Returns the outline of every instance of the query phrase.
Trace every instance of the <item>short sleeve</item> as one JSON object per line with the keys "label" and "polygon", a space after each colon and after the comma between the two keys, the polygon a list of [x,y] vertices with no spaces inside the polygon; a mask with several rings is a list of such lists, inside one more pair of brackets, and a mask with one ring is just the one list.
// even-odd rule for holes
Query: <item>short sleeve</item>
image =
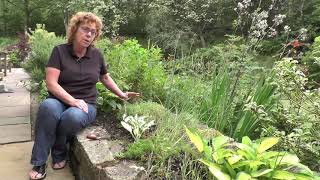
{"label": "short sleeve", "polygon": [[99,51],[101,64],[100,69],[101,67],[100,71],[100,75],[103,75],[108,73],[108,64],[106,64],[105,60],[102,54],[101,54]]}
{"label": "short sleeve", "polygon": [[53,48],[52,52],[46,67],[52,67],[60,70],[61,68],[61,60],[58,48],[57,46]]}

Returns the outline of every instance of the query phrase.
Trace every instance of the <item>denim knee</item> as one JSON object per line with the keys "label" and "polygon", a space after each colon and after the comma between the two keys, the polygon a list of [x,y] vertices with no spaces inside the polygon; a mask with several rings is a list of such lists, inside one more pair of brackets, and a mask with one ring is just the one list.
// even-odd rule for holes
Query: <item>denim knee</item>
{"label": "denim knee", "polygon": [[49,99],[45,99],[40,105],[38,114],[45,115],[45,117],[46,117],[50,116],[55,118],[55,119],[59,120],[61,115],[65,109],[65,107],[63,103],[56,99],[52,98],[47,98]]}
{"label": "denim knee", "polygon": [[37,114],[36,129],[35,131],[38,131],[39,128],[44,129],[48,132],[46,133],[54,134],[55,127],[57,126],[60,120],[60,117],[63,112],[64,112],[65,108],[64,104],[58,100],[57,99],[49,98],[45,100],[40,104],[39,110]]}
{"label": "denim knee", "polygon": [[62,115],[61,117],[61,121],[59,127],[59,133],[61,133],[67,135],[73,135],[80,131],[83,128],[89,125],[92,121],[92,119],[95,119],[96,110],[91,108],[89,105],[88,113],[87,113],[80,109],[76,107],[71,107],[66,110]]}

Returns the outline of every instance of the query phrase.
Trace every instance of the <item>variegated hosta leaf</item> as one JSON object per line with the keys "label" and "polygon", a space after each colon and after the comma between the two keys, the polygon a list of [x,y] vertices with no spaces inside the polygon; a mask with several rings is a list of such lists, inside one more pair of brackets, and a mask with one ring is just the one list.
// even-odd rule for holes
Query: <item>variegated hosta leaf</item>
{"label": "variegated hosta leaf", "polygon": [[132,133],[132,128],[129,124],[124,121],[121,121],[122,126],[127,130]]}

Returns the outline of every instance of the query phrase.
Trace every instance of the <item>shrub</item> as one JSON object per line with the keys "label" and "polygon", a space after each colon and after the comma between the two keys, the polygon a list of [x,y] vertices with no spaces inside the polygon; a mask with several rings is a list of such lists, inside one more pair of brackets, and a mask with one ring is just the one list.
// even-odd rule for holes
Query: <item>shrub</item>
{"label": "shrub", "polygon": [[319,87],[320,79],[320,36],[319,36],[315,38],[314,43],[311,48],[311,51],[307,52],[305,56],[303,57],[302,62],[306,65],[308,74],[308,77],[310,84],[311,87],[315,88]]}
{"label": "shrub", "polygon": [[260,45],[257,49],[257,50],[260,54],[267,55],[271,55],[277,53],[282,47],[283,49],[283,43],[285,43],[285,39],[281,38],[276,38],[278,39],[263,40]]}
{"label": "shrub", "polygon": [[272,115],[271,121],[265,121],[262,125],[264,130],[261,136],[276,136],[282,139],[278,147],[279,149],[284,150],[282,149],[290,150],[296,153],[303,163],[308,165],[312,169],[319,171],[320,158],[320,127],[319,118],[320,114],[319,110],[320,104],[319,105],[320,97],[318,90],[309,90],[305,89],[308,79],[299,68],[298,62],[288,58],[286,58],[276,63],[274,70],[276,74],[275,83],[278,86],[276,94],[280,99],[272,109],[270,114]]}
{"label": "shrub", "polygon": [[17,40],[16,38],[6,37],[0,37],[0,50],[4,49],[8,46],[11,45],[16,44]]}
{"label": "shrub", "polygon": [[209,87],[207,82],[201,80],[201,79],[189,76],[179,76],[173,75],[168,78],[168,81],[166,81],[165,88],[165,99],[163,103],[167,108],[175,110],[179,112],[181,111],[194,112],[198,112],[201,104],[203,101],[204,95],[206,91],[208,91]]}
{"label": "shrub", "polygon": [[122,44],[118,44],[111,48],[108,52],[104,54],[108,64],[110,65],[110,72],[112,76],[120,87],[121,89],[126,90],[141,92],[143,99],[152,99],[157,100],[163,98],[163,87],[166,80],[166,75],[160,60],[161,56],[160,49],[152,47],[149,49],[145,49],[140,46],[136,40],[127,40]]}
{"label": "shrub", "polygon": [[59,44],[61,44],[66,41],[65,40],[64,38],[55,36],[56,35],[52,32],[50,33],[44,29],[44,25],[37,25],[37,27],[33,32],[32,30],[32,34],[30,37],[30,44],[32,51],[31,49],[29,60],[22,66],[31,74],[31,78],[36,82],[39,83],[43,80],[45,79],[45,68],[48,61],[50,55],[52,51],[53,47]]}

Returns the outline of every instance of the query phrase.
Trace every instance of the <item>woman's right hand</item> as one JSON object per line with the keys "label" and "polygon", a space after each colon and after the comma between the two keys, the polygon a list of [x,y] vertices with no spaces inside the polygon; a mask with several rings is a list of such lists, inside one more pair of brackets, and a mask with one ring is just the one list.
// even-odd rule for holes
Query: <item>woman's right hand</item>
{"label": "woman's right hand", "polygon": [[88,113],[88,106],[86,102],[84,100],[80,99],[75,99],[75,100],[71,106],[78,107],[80,109],[81,109],[87,113]]}

